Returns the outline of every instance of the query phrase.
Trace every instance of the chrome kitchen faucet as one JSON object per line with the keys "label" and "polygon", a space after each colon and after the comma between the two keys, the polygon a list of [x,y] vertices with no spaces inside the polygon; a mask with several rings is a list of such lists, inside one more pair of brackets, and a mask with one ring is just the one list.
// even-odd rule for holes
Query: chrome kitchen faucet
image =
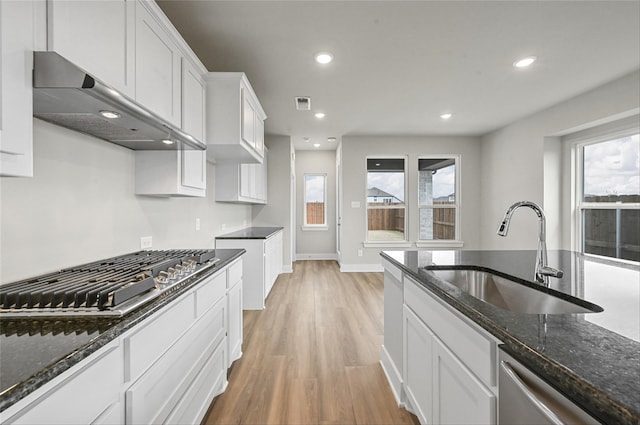
{"label": "chrome kitchen faucet", "polygon": [[535,281],[549,288],[549,276],[560,278],[563,276],[563,271],[548,266],[546,242],[546,222],[544,213],[541,207],[534,203],[529,201],[519,201],[510,206],[506,212],[497,232],[498,236],[506,237],[507,235],[511,218],[515,210],[521,207],[528,207],[534,210],[539,219],[539,229],[538,244],[534,276]]}

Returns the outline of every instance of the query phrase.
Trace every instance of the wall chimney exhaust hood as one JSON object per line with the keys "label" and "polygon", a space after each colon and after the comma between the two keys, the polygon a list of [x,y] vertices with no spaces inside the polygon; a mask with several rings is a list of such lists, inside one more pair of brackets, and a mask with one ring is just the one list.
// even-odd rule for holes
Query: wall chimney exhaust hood
{"label": "wall chimney exhaust hood", "polygon": [[34,52],[33,115],[45,121],[103,139],[134,150],[206,150],[206,145],[114,89],[103,83],[55,52]]}

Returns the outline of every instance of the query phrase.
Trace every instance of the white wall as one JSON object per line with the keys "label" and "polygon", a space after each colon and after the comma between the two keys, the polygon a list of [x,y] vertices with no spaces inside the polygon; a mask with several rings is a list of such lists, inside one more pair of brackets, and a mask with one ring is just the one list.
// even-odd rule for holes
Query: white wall
{"label": "white wall", "polygon": [[[311,151],[303,150],[296,152],[295,163],[296,173],[296,259],[333,259],[337,257],[335,228],[336,224],[335,204],[336,194],[336,151]],[[325,185],[327,202],[326,206],[327,228],[322,230],[303,230],[305,209],[304,204],[304,174],[327,174]]]}
{"label": "white wall", "polygon": [[[459,175],[461,179],[461,220],[459,234],[464,243],[463,249],[479,249],[479,215],[480,199],[484,194],[480,185],[480,139],[476,137],[427,136],[421,137],[384,136],[344,136],[342,140],[343,186],[341,238],[342,255],[341,270],[374,270],[380,267],[379,251],[392,248],[364,248],[362,244],[366,237],[366,156],[388,156],[409,155],[407,182],[408,208],[406,215],[408,219],[408,239],[414,243],[418,238],[418,217],[417,208],[418,186],[418,156],[456,154],[461,156]],[[360,202],[360,208],[352,208],[352,202]],[[363,249],[363,256],[359,257],[357,253],[359,249]]]}
{"label": "white wall", "polygon": [[[207,198],[155,198],[134,195],[134,154],[131,150],[34,119],[34,178],[0,178],[1,225],[0,260],[0,282],[5,283],[66,267],[139,250],[141,236],[153,236],[153,249],[192,248],[213,248],[214,236],[251,225],[252,206],[218,203],[214,202],[214,165],[207,164]],[[195,218],[201,219],[200,231],[195,230]]]}
{"label": "white wall", "polygon": [[480,207],[480,239],[482,249],[535,249],[537,242],[537,219],[533,211],[519,211],[515,213],[508,236],[504,238],[498,237],[495,232],[502,217],[509,205],[520,200],[529,200],[540,204],[547,212],[548,244],[549,249],[570,249],[568,233],[562,220],[563,206],[558,206],[557,202],[565,202],[566,194],[559,195],[555,185],[560,185],[560,176],[567,174],[556,167],[564,161],[558,159],[560,136],[638,113],[640,106],[640,72],[636,71],[619,79],[518,121],[482,137],[481,157],[482,161],[481,186],[483,191]]}
{"label": "white wall", "polygon": [[291,146],[291,136],[271,136],[267,135],[264,142],[268,148],[268,205],[257,205],[253,207],[253,226],[283,226],[283,268],[285,272],[292,271],[292,221],[290,204],[292,196],[290,189],[290,184],[292,176],[290,161],[292,151]]}

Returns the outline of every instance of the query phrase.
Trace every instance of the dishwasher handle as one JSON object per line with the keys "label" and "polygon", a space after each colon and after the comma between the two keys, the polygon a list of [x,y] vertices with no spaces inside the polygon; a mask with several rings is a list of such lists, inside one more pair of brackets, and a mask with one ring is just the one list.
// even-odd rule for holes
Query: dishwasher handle
{"label": "dishwasher handle", "polygon": [[508,362],[501,360],[500,363],[501,368],[508,378],[512,380],[517,387],[527,398],[538,411],[552,423],[555,425],[566,425],[552,410],[533,393]]}

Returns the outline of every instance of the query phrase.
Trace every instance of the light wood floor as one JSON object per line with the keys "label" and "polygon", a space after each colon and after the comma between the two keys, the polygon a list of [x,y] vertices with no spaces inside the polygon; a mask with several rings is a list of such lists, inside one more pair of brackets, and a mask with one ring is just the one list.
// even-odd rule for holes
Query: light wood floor
{"label": "light wood floor", "polygon": [[215,400],[202,424],[418,424],[415,417],[397,406],[379,363],[381,345],[383,341],[383,273],[340,273],[336,261],[301,261],[294,263],[294,273],[280,275],[267,300],[266,309],[262,311],[244,311],[244,328],[243,357],[235,362],[230,374],[228,389]]}

